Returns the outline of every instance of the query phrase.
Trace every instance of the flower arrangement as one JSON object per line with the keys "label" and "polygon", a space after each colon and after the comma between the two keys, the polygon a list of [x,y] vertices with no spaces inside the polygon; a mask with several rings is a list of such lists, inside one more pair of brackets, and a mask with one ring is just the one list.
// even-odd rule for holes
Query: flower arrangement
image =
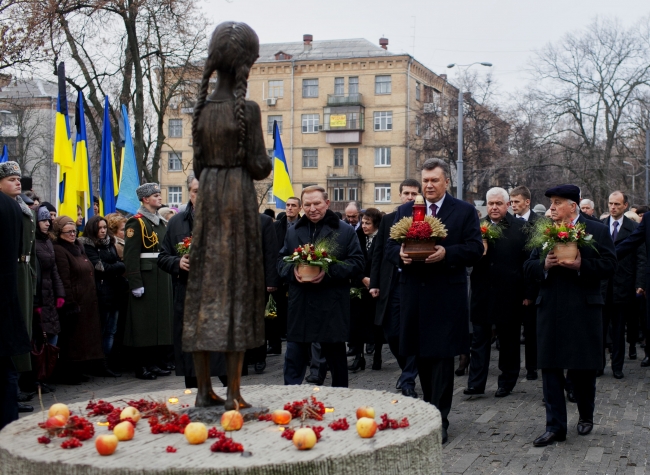
{"label": "flower arrangement", "polygon": [[362,288],[356,288],[352,287],[350,290],[350,297],[351,299],[354,298],[362,299]]}
{"label": "flower arrangement", "polygon": [[338,247],[336,243],[336,236],[330,237],[318,240],[316,243],[312,244],[307,243],[294,249],[294,253],[282,259],[288,264],[314,266],[319,267],[328,274],[329,266],[341,262],[335,257]]}
{"label": "flower arrangement", "polygon": [[277,316],[277,308],[276,303],[272,295],[270,293],[265,310],[265,318],[272,319],[276,318]]}
{"label": "flower arrangement", "polygon": [[482,239],[490,243],[494,243],[498,239],[502,237],[503,233],[501,226],[497,225],[491,225],[491,223],[486,220],[480,223],[480,228]]}
{"label": "flower arrangement", "polygon": [[176,250],[178,255],[182,257],[183,256],[190,253],[192,241],[192,236],[191,236],[184,238],[182,242],[176,244]]}
{"label": "flower arrangement", "polygon": [[587,247],[595,249],[595,245],[592,235],[587,233],[585,229],[586,225],[583,223],[572,224],[574,223],[555,223],[547,219],[540,219],[533,225],[527,247],[529,250],[540,249],[540,260],[544,261],[549,252],[553,250],[556,244],[564,244],[575,243],[578,248],[583,247]]}
{"label": "flower arrangement", "polygon": [[413,217],[405,217],[391,227],[390,232],[390,238],[400,243],[408,241],[438,241],[447,237],[447,230],[443,223],[438,219],[431,216],[425,216],[423,221],[413,221]]}

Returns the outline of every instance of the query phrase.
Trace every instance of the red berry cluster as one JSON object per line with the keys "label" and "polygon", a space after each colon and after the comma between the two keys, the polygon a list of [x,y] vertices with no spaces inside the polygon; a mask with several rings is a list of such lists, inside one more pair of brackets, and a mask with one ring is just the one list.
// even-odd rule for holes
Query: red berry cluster
{"label": "red berry cluster", "polygon": [[330,423],[329,426],[332,430],[336,431],[341,430],[348,430],[349,428],[349,424],[346,418],[341,418]]}
{"label": "red berry cluster", "polygon": [[39,444],[48,444],[52,441],[51,440],[49,437],[45,436],[40,436],[42,437],[38,437],[38,440],[37,438]]}
{"label": "red berry cluster", "polygon": [[208,430],[208,438],[218,438],[223,437],[225,436],[225,432],[217,430],[216,427],[213,427]]}
{"label": "red berry cluster", "polygon": [[115,426],[121,422],[120,416],[122,411],[120,407],[116,408],[107,415],[106,419],[109,424],[107,429],[112,431],[115,427]]}
{"label": "red berry cluster", "polygon": [[324,427],[320,426],[305,426],[312,429],[315,433],[318,442],[321,438],[321,434],[324,429]]}
{"label": "red berry cluster", "polygon": [[323,403],[317,400],[315,396],[311,395],[309,399],[304,399],[301,401],[296,401],[285,404],[284,409],[290,412],[293,418],[300,418],[304,412],[305,417],[317,420],[322,422],[325,411],[325,407]]}
{"label": "red berry cluster", "polygon": [[281,438],[282,437],[288,440],[292,440],[295,433],[295,430],[287,427],[281,434]]}
{"label": "red berry cluster", "polygon": [[232,438],[226,437],[225,432],[216,431],[218,432],[217,441],[211,445],[210,450],[213,452],[219,452],[230,453],[243,452],[244,448],[242,444],[234,442]]}
{"label": "red berry cluster", "polygon": [[153,401],[148,401],[144,399],[138,400],[132,400],[127,402],[128,405],[135,408],[140,412],[143,413],[143,417],[148,417],[146,413],[155,411],[165,404]]}
{"label": "red berry cluster", "polygon": [[431,239],[432,229],[429,223],[425,221],[414,221],[408,231],[405,237],[410,240],[426,240]]}
{"label": "red berry cluster", "polygon": [[167,446],[166,448],[166,452],[169,453],[176,453],[177,451],[177,449],[175,447],[171,446]]}
{"label": "red berry cluster", "polygon": [[71,437],[74,439],[87,440],[93,437],[95,432],[93,424],[83,417],[77,416],[71,416],[63,430],[58,436],[61,437]]}
{"label": "red berry cluster", "polygon": [[261,421],[272,421],[272,414],[268,413],[270,414],[262,414],[258,416],[258,420]]}
{"label": "red berry cluster", "polygon": [[158,416],[151,416],[149,420],[150,429],[153,434],[170,433],[184,433],[185,428],[191,421],[187,414],[180,415],[170,411],[168,416],[163,416],[163,419],[168,419],[161,423],[159,420]]}
{"label": "red berry cluster", "polygon": [[70,449],[78,447],[80,447],[83,445],[79,439],[75,437],[71,437],[73,438],[68,439],[61,444],[62,449]]}
{"label": "red berry cluster", "polygon": [[92,416],[96,416],[110,414],[114,409],[113,405],[102,400],[95,402],[90,400],[85,409],[89,410],[88,417]]}
{"label": "red berry cluster", "polygon": [[405,417],[399,422],[394,419],[390,419],[386,413],[381,416],[382,423],[378,424],[378,429],[381,431],[385,430],[389,428],[394,430],[396,429],[409,427],[409,420]]}

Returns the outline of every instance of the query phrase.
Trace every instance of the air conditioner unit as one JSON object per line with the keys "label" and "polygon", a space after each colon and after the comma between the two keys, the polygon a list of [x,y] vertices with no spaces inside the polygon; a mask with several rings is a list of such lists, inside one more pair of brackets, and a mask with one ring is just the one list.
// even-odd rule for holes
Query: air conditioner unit
{"label": "air conditioner unit", "polygon": [[323,125],[318,125],[318,130],[321,131],[323,130]]}
{"label": "air conditioner unit", "polygon": [[265,99],[268,106],[275,106],[277,102],[277,98],[273,97]]}

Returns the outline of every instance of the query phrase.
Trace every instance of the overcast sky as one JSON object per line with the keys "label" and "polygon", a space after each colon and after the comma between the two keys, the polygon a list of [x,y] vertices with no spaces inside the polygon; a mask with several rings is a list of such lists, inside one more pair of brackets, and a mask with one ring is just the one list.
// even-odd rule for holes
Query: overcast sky
{"label": "overcast sky", "polygon": [[[453,82],[455,72],[446,68],[449,63],[467,64],[477,61],[493,62],[492,72],[500,93],[507,93],[524,86],[531,78],[526,69],[534,51],[551,42],[557,42],[566,32],[578,32],[597,17],[604,18],[617,17],[626,28],[642,17],[650,14],[650,3],[646,0],[379,0],[330,0],[326,1],[272,0],[203,0],[205,11],[214,26],[223,21],[231,20],[247,22],[258,34],[262,43],[301,41],[304,33],[312,34],[315,40],[355,38],[365,38],[376,44],[382,35],[390,40],[389,51],[409,53],[438,74],[447,73]],[[477,65],[473,68],[487,69]]]}

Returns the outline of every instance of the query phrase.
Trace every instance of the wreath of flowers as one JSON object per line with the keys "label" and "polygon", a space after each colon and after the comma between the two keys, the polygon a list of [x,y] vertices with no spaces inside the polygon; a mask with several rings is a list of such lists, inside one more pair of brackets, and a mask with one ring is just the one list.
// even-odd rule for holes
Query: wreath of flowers
{"label": "wreath of flowers", "polygon": [[413,217],[405,217],[393,225],[390,230],[390,238],[400,243],[408,240],[425,241],[436,241],[441,240],[447,237],[447,230],[443,223],[437,218],[430,216],[425,216],[424,221],[413,221]]}

